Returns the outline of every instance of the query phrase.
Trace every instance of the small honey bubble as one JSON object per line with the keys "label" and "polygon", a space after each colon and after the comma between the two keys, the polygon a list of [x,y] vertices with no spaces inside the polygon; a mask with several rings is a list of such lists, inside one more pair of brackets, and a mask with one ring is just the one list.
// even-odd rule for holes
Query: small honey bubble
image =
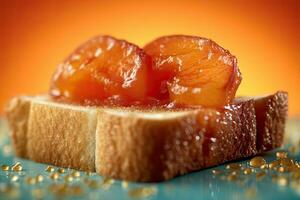
{"label": "small honey bubble", "polygon": [[278,177],[277,180],[278,185],[282,186],[286,186],[288,183],[288,179],[285,177]]}
{"label": "small honey bubble", "polygon": [[231,163],[227,165],[226,164],[226,169],[237,170],[237,169],[241,169],[241,164],[235,163]]}
{"label": "small honey bubble", "polygon": [[5,171],[9,171],[10,167],[7,165],[3,164],[1,167],[2,170]]}
{"label": "small honey bubble", "polygon": [[92,172],[88,171],[85,173],[87,176],[91,176],[92,174]]}
{"label": "small honey bubble", "polygon": [[53,180],[57,180],[59,178],[59,174],[56,172],[55,172],[51,174],[50,175],[49,177]]}
{"label": "small honey bubble", "polygon": [[96,189],[100,187],[100,185],[97,181],[93,180],[86,179],[85,182],[88,186],[89,187],[93,189]]}
{"label": "small honey bubble", "polygon": [[157,189],[154,187],[146,187],[144,188],[132,189],[128,191],[128,195],[131,197],[138,198],[145,198],[153,195],[157,193]]}
{"label": "small honey bubble", "polygon": [[233,175],[238,175],[239,173],[239,171],[238,170],[234,170],[229,173]]}
{"label": "small honey bubble", "polygon": [[285,167],[281,166],[278,168],[278,172],[282,173],[286,172],[286,171]]}
{"label": "small honey bubble", "polygon": [[114,183],[114,179],[109,178],[105,177],[102,183],[103,190],[104,189],[106,190],[109,189],[112,184]]}
{"label": "small honey bubble", "polygon": [[212,172],[214,175],[218,175],[222,173],[222,171],[217,169],[213,169],[215,170],[212,170]]}
{"label": "small honey bubble", "polygon": [[122,188],[127,189],[128,187],[128,182],[126,181],[122,181]]}
{"label": "small honey bubble", "polygon": [[243,173],[246,175],[248,175],[252,173],[252,169],[251,168],[247,168],[243,170]]}
{"label": "small honey bubble", "polygon": [[47,166],[45,170],[45,171],[50,172],[54,172],[54,168],[51,166]]}
{"label": "small honey bubble", "polygon": [[43,182],[44,179],[42,175],[38,174],[35,178],[36,178],[36,182],[41,183],[39,182]]}
{"label": "small honey bubble", "polygon": [[65,171],[65,169],[64,168],[60,168],[56,171],[59,173],[64,173]]}
{"label": "small honey bubble", "polygon": [[287,152],[281,151],[277,152],[276,153],[276,157],[279,159],[287,158],[288,155]]}
{"label": "small honey bubble", "polygon": [[231,174],[227,176],[227,180],[229,181],[233,181],[237,180],[237,175],[235,174]]}
{"label": "small honey bubble", "polygon": [[72,182],[73,180],[73,176],[71,175],[66,175],[64,178],[65,181],[68,182]]}
{"label": "small honey bubble", "polygon": [[268,164],[265,164],[260,167],[262,169],[267,169],[268,168]]}
{"label": "small honey bubble", "polygon": [[11,177],[11,181],[15,182],[19,180],[19,177],[16,175],[14,175]]}
{"label": "small honey bubble", "polygon": [[75,178],[81,177],[80,176],[80,172],[76,171],[74,171],[70,174]]}
{"label": "small honey bubble", "polygon": [[273,161],[270,163],[269,164],[269,168],[272,169],[273,169],[281,164],[279,162],[278,160],[275,160]]}
{"label": "small honey bubble", "polygon": [[26,177],[25,181],[27,184],[32,185],[36,184],[36,179],[32,177]]}
{"label": "small honey bubble", "polygon": [[252,158],[250,161],[250,166],[257,168],[260,168],[261,166],[266,164],[266,162],[264,158],[260,156],[259,156]]}
{"label": "small honey bubble", "polygon": [[13,165],[11,169],[13,170],[11,171],[17,171],[15,172],[22,171],[23,168],[20,162],[17,162],[17,163]]}
{"label": "small honey bubble", "polygon": [[294,161],[292,159],[288,158],[282,158],[284,159],[280,159],[280,164],[283,166],[290,166],[294,164]]}

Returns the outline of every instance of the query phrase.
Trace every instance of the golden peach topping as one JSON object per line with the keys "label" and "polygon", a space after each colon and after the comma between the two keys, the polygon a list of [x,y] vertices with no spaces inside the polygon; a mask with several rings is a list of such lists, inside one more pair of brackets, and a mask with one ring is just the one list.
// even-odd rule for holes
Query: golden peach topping
{"label": "golden peach topping", "polygon": [[211,40],[199,37],[178,35],[161,37],[155,40],[144,47],[145,52],[153,58],[153,68],[155,72],[155,76],[153,78],[153,82],[157,82],[161,83],[159,97],[163,99],[166,98],[179,104],[188,105],[201,105],[211,107],[222,107],[227,104],[231,103],[235,95],[237,89],[241,81],[241,76],[237,64],[236,58],[227,51]]}
{"label": "golden peach topping", "polygon": [[149,81],[147,79],[151,62],[149,57],[137,46],[123,40],[119,40],[109,36],[97,36],[86,42],[77,49],[63,62],[59,66],[54,74],[50,90],[50,94],[57,99],[78,103],[88,103],[101,104],[106,101],[124,105],[130,104],[136,101],[142,102],[146,100],[150,86],[148,86]]}
{"label": "golden peach topping", "polygon": [[89,104],[104,105],[109,104],[126,106],[139,104],[140,105],[148,105],[152,102],[163,104],[173,102],[177,105],[192,106],[223,107],[231,102],[241,81],[241,76],[237,64],[236,58],[227,51],[212,41],[204,38],[189,36],[170,36],[162,37],[148,44],[143,50],[137,46],[123,40],[119,40],[109,36],[98,36],[86,42],[77,49],[63,62],[58,67],[54,74],[50,90],[50,94],[56,99],[83,104]]}

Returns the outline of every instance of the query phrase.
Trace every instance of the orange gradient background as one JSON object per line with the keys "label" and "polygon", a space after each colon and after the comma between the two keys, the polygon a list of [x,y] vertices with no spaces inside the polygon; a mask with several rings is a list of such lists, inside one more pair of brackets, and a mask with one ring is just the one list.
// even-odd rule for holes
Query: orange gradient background
{"label": "orange gradient background", "polygon": [[300,1],[290,0],[219,1],[215,0],[211,1],[166,1],[160,0],[140,1],[33,1],[0,0],[0,78],[1,82],[0,93],[0,114],[9,98],[15,95],[40,93],[48,90],[50,79],[57,64],[64,58],[78,45],[93,36],[99,34],[109,34],[136,43],[141,46],[159,36],[170,34],[183,34],[196,35],[211,38],[236,56],[243,75],[243,80],[237,95],[259,95],[273,92],[280,89],[288,91],[290,99],[290,116],[300,115]]}

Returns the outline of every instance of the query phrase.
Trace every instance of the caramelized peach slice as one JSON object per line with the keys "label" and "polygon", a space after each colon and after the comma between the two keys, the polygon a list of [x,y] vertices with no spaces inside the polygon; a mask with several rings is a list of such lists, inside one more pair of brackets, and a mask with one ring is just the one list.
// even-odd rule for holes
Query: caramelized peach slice
{"label": "caramelized peach slice", "polygon": [[151,67],[151,59],[137,46],[123,40],[119,40],[109,36],[97,36],[86,42],[77,49],[64,61],[59,65],[53,77],[50,93],[53,97],[66,101],[78,103],[86,103],[99,104],[107,102],[117,102],[117,104],[132,104],[137,101],[142,102],[147,98],[147,90],[151,88],[148,84],[147,76]]}
{"label": "caramelized peach slice", "polygon": [[176,35],[162,37],[155,40],[144,47],[145,52],[152,57],[154,70],[156,75],[153,76],[153,83],[160,82],[160,87],[159,98],[163,99],[168,98],[178,104],[189,105],[200,105],[210,107],[222,107],[231,102],[241,81],[241,76],[237,64],[236,58],[227,51],[211,40],[199,37]]}

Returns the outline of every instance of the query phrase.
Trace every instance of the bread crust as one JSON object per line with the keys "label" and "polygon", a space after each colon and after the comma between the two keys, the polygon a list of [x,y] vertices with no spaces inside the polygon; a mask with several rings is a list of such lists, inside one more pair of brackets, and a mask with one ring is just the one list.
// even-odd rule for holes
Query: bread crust
{"label": "bread crust", "polygon": [[256,119],[257,127],[257,132],[259,133],[257,139],[257,148],[259,152],[263,152],[271,150],[275,148],[281,147],[283,143],[285,128],[286,121],[288,113],[288,94],[285,92],[278,92],[273,95],[268,96],[259,98],[255,98],[255,109],[257,120]]}
{"label": "bread crust", "polygon": [[256,118],[257,136],[257,151],[260,153],[268,151],[282,146],[284,138],[285,126],[288,114],[288,93],[283,91],[279,91],[274,94],[258,97],[244,97],[235,99],[235,103],[243,102],[247,100],[253,100],[254,104]]}
{"label": "bread crust", "polygon": [[278,147],[282,144],[284,128],[287,115],[287,93],[279,92],[273,95],[259,98],[249,98],[237,99],[233,105],[226,107],[223,111],[206,108],[169,112],[157,111],[153,113],[148,111],[122,110],[103,108],[95,108],[69,105],[53,102],[49,100],[38,100],[34,97],[19,97],[12,99],[6,110],[8,120],[12,134],[12,139],[17,156],[28,158],[35,161],[87,171],[95,171],[104,176],[135,181],[160,181],[169,179],[179,175],[220,164],[225,162],[247,157]]}
{"label": "bread crust", "polygon": [[5,112],[8,123],[10,130],[12,142],[16,156],[23,158],[28,158],[27,150],[26,145],[27,147],[27,130],[28,124],[29,114],[31,103],[31,101],[25,97],[13,97],[9,102],[5,108]]}
{"label": "bread crust", "polygon": [[165,180],[193,171],[223,163],[230,160],[251,156],[256,153],[256,131],[254,105],[252,100],[228,107],[225,111],[220,112],[213,109],[198,109],[193,111],[187,112],[181,116],[177,116],[162,120],[143,118],[140,117],[133,112],[129,112],[125,117],[115,112],[104,111],[99,113],[96,139],[96,171],[102,175],[134,181],[160,181]]}

